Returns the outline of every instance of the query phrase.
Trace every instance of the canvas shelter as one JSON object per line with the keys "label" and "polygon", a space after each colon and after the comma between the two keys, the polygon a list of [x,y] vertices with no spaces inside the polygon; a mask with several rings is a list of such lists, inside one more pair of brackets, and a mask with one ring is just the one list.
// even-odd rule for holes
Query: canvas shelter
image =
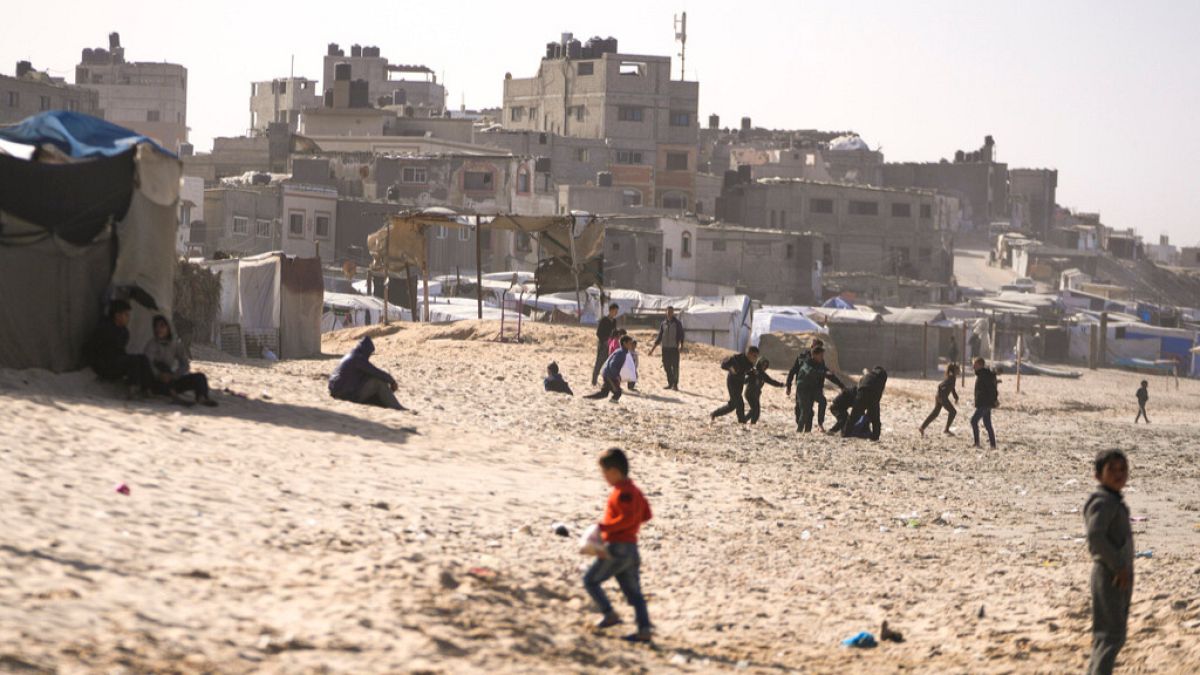
{"label": "canvas shelter", "polygon": [[156,313],[171,316],[176,259],[175,246],[181,165],[178,159],[148,138],[96,118],[68,111],[49,111],[0,130],[0,271],[0,367],[41,368],[61,372],[83,367],[83,347],[111,299],[129,299],[134,307],[129,350],[139,351],[151,336],[151,319]]}
{"label": "canvas shelter", "polygon": [[319,258],[295,258],[276,251],[255,256],[228,260],[208,261],[200,263],[220,276],[222,290],[217,329],[217,343],[222,350],[236,356],[262,357],[266,348],[281,358],[304,358],[319,355],[324,292],[323,276]]}
{"label": "canvas shelter", "polygon": [[669,296],[643,293],[639,291],[623,289],[605,290],[594,287],[588,289],[582,316],[582,323],[595,324],[609,304],[618,304],[618,315],[663,317],[668,307],[674,308],[686,332],[688,342],[708,344],[736,351],[743,351],[749,343],[753,312],[751,298],[746,295],[712,296]]}
{"label": "canvas shelter", "polygon": [[[438,207],[417,211],[409,211],[391,217],[385,226],[368,237],[368,250],[372,257],[372,271],[388,275],[401,269],[414,268],[427,280],[429,275],[428,264],[429,234],[432,227],[461,228],[525,233],[537,239],[543,256],[564,261],[574,273],[576,292],[603,280],[586,278],[583,274],[589,263],[600,255],[603,246],[604,228],[602,221],[593,216],[527,216],[508,214],[489,215],[461,213],[446,208]],[[477,318],[483,318],[482,254],[479,248],[481,239],[476,235]]]}

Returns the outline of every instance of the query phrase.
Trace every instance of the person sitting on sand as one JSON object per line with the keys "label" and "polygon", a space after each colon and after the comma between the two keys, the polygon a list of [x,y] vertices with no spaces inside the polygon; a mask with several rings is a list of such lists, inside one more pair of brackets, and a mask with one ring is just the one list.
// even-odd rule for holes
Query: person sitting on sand
{"label": "person sitting on sand", "polygon": [[330,395],[335,399],[399,410],[407,410],[397,400],[394,393],[397,389],[397,383],[391,375],[371,364],[369,360],[375,349],[373,342],[369,336],[364,336],[356,346],[341,360],[329,379],[328,386]]}
{"label": "person sitting on sand", "polygon": [[113,300],[109,306],[107,317],[101,321],[85,347],[85,360],[101,379],[108,381],[122,380],[130,387],[130,393],[139,392],[143,395],[149,394],[153,379],[149,361],[144,354],[127,354],[126,347],[130,338],[128,327],[132,312],[130,304],[123,300]]}
{"label": "person sitting on sand", "polygon": [[925,430],[939,415],[942,409],[946,409],[948,414],[944,432],[947,435],[952,435],[951,425],[957,414],[956,408],[950,401],[951,395],[958,403],[958,395],[955,386],[959,372],[958,365],[951,362],[946,368],[944,380],[938,385],[935,401],[935,407],[929,416],[924,421],[919,428],[920,434],[924,437]]}
{"label": "person sitting on sand", "polygon": [[547,367],[547,377],[543,379],[544,391],[548,392],[561,393],[573,396],[573,392],[568,384],[560,373],[559,365],[555,362],[551,362]]}
{"label": "person sitting on sand", "polygon": [[602,369],[603,386],[600,391],[583,397],[589,399],[605,399],[611,394],[613,403],[618,402],[622,395],[621,384],[621,373],[629,354],[628,347],[633,338],[626,335],[620,338],[621,347],[610,355]]}
{"label": "person sitting on sand", "polygon": [[193,392],[196,403],[215,408],[217,403],[210,398],[207,378],[204,374],[189,372],[190,364],[182,342],[174,337],[166,316],[156,315],[152,323],[154,335],[147,343],[143,351],[153,370],[154,380],[151,390],[160,395],[169,395],[176,403],[185,403],[178,394],[189,391]]}
{"label": "person sitting on sand", "polygon": [[727,403],[710,413],[710,421],[736,411],[738,423],[746,422],[745,402],[743,396],[743,389],[746,378],[754,367],[759,357],[759,348],[751,345],[744,353],[734,354],[724,359],[721,364],[721,369],[726,371],[727,389],[728,399]]}
{"label": "person sitting on sand", "polygon": [[645,599],[640,586],[640,561],[637,536],[641,525],[652,518],[651,508],[643,494],[630,479],[628,458],[622,450],[612,447],[600,456],[599,465],[606,481],[612,488],[599,524],[600,535],[606,545],[605,550],[590,567],[583,578],[584,587],[603,616],[596,624],[597,629],[602,630],[622,623],[602,587],[604,581],[615,576],[619,586],[627,601],[634,608],[637,632],[623,638],[631,642],[651,642],[652,628]]}
{"label": "person sitting on sand", "polygon": [[775,387],[784,387],[783,383],[773,379],[767,372],[770,364],[768,359],[763,358],[757,361],[755,366],[746,377],[744,397],[749,406],[746,421],[751,424],[756,424],[760,417],[761,411],[760,401],[763,384],[769,384]]}

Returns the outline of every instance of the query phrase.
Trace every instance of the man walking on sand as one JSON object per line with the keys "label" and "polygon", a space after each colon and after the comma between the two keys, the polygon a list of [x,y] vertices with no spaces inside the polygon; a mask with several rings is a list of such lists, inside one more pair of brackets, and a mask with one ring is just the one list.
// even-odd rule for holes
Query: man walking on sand
{"label": "man walking on sand", "polygon": [[592,377],[592,386],[596,385],[601,371],[610,354],[609,349],[609,341],[616,330],[616,319],[619,309],[616,303],[609,304],[607,315],[599,319],[596,332],[597,342],[597,350]]}
{"label": "man walking on sand", "polygon": [[685,332],[682,324],[676,316],[673,306],[666,309],[666,318],[661,324],[657,335],[648,353],[652,356],[656,347],[662,346],[662,363],[667,379],[666,389],[678,391],[680,362],[680,353],[684,343]]}

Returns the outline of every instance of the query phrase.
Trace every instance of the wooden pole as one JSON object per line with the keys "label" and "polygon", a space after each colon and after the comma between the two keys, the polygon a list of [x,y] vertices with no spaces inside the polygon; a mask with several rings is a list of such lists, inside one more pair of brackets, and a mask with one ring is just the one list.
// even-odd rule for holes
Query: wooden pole
{"label": "wooden pole", "polygon": [[428,235],[430,227],[427,225],[422,226],[423,246],[425,253],[424,259],[422,263],[422,274],[424,282],[423,296],[424,302],[424,321],[429,323],[430,317],[429,294],[430,276],[428,263],[430,250]]}
{"label": "wooden pole", "polygon": [[420,320],[418,309],[416,294],[416,282],[413,274],[411,265],[405,262],[405,294],[409,300],[409,306],[411,319],[414,323]]}
{"label": "wooden pole", "polygon": [[476,276],[477,286],[477,307],[478,319],[483,319],[482,306],[482,294],[481,229],[481,217],[477,214],[475,217],[475,234],[476,264],[477,272]]}
{"label": "wooden pole", "polygon": [[1108,316],[1108,312],[1102,312],[1100,316],[1099,337],[1099,341],[1097,359],[1099,367],[1107,367],[1107,338]]}
{"label": "wooden pole", "polygon": [[997,324],[994,309],[991,322],[990,345],[990,354],[993,365],[996,360],[996,348]]}
{"label": "wooden pole", "polygon": [[392,220],[389,216],[387,224],[387,231],[385,239],[385,245],[384,272],[385,270],[383,322],[386,326],[389,322],[389,304],[390,282],[390,237],[392,229]]}
{"label": "wooden pole", "polygon": [[1016,367],[1017,371],[1016,376],[1016,393],[1020,395],[1021,379],[1022,351],[1022,335],[1018,333],[1016,344],[1016,349],[1017,353],[1016,358]]}
{"label": "wooden pole", "polygon": [[570,231],[569,235],[571,262],[575,285],[575,294],[577,306],[577,321],[582,322],[582,309],[580,301],[579,270],[578,264],[576,258],[575,235],[575,230],[576,222],[574,214],[570,214]]}
{"label": "wooden pole", "polygon": [[1093,370],[1097,369],[1097,356],[1096,354],[1098,341],[1097,328],[1097,324],[1091,324],[1089,333],[1090,337],[1089,344],[1089,368]]}
{"label": "wooden pole", "polygon": [[927,379],[928,347],[928,339],[929,325],[926,321],[923,326],[922,360],[922,379]]}
{"label": "wooden pole", "polygon": [[[967,322],[964,318],[963,322],[962,333],[962,340],[961,347],[964,357],[966,357],[968,345],[967,330]],[[963,358],[963,367],[960,367],[961,385],[959,385],[965,389],[965,375],[967,358]],[[970,354],[972,358],[978,355]]]}

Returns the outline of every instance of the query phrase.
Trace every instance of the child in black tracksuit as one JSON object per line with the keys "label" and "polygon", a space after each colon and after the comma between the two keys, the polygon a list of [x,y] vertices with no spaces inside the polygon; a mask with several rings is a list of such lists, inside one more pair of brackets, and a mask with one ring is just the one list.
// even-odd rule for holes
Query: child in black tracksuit
{"label": "child in black tracksuit", "polygon": [[954,399],[954,403],[958,403],[958,396],[955,386],[959,372],[957,365],[953,363],[947,366],[945,379],[938,386],[935,404],[935,408],[920,426],[920,432],[923,437],[927,427],[937,418],[944,407],[948,413],[944,434],[951,435],[950,427],[957,414],[956,408],[950,401],[951,395]]}
{"label": "child in black tracksuit", "polygon": [[783,387],[784,384],[773,379],[766,372],[770,361],[766,359],[760,359],[746,377],[745,392],[744,397],[749,406],[749,410],[746,420],[751,424],[756,424],[760,416],[761,410],[760,403],[761,391],[764,384],[769,384],[776,387]]}
{"label": "child in black tracksuit", "polygon": [[840,433],[842,429],[849,424],[849,412],[857,397],[858,393],[858,389],[857,385],[851,385],[840,392],[833,400],[830,406],[830,411],[834,416],[836,422],[834,426],[827,432],[831,435]]}
{"label": "child in black tracksuit", "polygon": [[1149,421],[1145,407],[1149,397],[1148,390],[1148,381],[1143,380],[1140,387],[1136,393],[1139,409],[1137,417],[1135,417],[1135,424],[1143,418],[1148,425]]}

